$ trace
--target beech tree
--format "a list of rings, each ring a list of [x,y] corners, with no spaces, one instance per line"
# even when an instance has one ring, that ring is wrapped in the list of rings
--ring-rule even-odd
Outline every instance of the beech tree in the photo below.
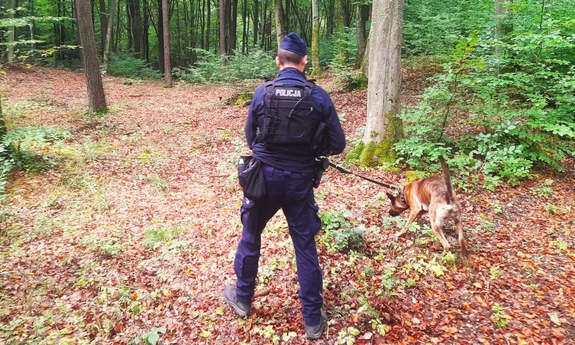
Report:
[[[368,81],[367,104],[367,119],[365,132],[362,141],[352,152],[360,161],[364,165],[380,165],[394,162],[396,158],[393,148],[393,144],[403,137],[403,128],[401,119],[396,117],[400,110],[400,83],[402,27],[403,0],[374,0],[372,11],[372,25],[370,33],[368,53]]]
[[[170,47],[169,24],[169,13],[168,0],[162,0],[163,27],[164,63],[164,68],[165,84],[168,86],[172,86],[171,64]]]
[[[312,30],[311,53],[312,67],[312,71],[310,76],[313,78],[317,76],[321,73],[320,59],[319,54],[320,51],[319,46],[319,19],[318,0],[312,0]]]
[[[101,75],[95,38],[94,28],[92,20],[92,11],[90,2],[83,0],[75,0],[76,12],[76,16],[80,41],[82,48],[82,60],[87,81],[88,100],[89,112],[99,112],[106,111],[107,108]]]
[[[274,0],[274,10],[275,18],[276,32],[276,36],[278,47],[280,46],[281,42],[286,34],[287,34],[285,23],[285,18],[284,9],[282,4],[282,0]]]
[[[14,45],[15,33],[14,35],[15,30],[15,26],[11,25],[8,29],[8,54],[7,58],[9,63],[13,63],[14,53]],[[8,0],[8,7],[9,13],[8,15],[10,19],[14,19],[14,13],[15,9],[14,0]]]
[[[109,67],[110,47],[112,38],[113,22],[115,13],[115,0],[110,0],[109,13],[107,17],[106,24],[106,32],[104,41],[103,58],[103,70],[107,72]]]

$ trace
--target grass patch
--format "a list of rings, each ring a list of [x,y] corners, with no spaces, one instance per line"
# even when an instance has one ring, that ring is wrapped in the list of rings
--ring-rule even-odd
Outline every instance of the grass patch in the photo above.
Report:
[[[163,229],[157,228],[145,230],[143,241],[143,247],[148,250],[154,251],[155,250],[164,244],[168,243],[175,239],[182,233],[182,229],[178,228],[167,228]]]

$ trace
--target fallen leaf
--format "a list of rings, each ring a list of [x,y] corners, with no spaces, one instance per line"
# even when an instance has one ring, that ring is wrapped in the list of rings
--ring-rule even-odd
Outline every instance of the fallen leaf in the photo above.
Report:
[[[549,315],[550,319],[555,325],[560,326],[561,324],[561,322],[559,318],[559,314],[556,312],[553,313]]]

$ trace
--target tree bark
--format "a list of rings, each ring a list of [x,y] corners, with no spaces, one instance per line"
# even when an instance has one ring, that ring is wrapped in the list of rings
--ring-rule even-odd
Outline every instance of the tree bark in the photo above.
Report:
[[[319,52],[320,54],[319,43],[319,27],[320,23],[319,18],[319,13],[317,0],[312,0],[312,35],[311,46],[312,68],[311,77],[314,78],[321,74],[321,70]]]
[[[357,54],[356,67],[360,67],[363,62],[366,50],[367,42],[367,36],[366,27],[367,17],[366,13],[368,14],[369,7],[361,4],[356,4],[356,21],[357,43],[358,50]]]
[[[0,140],[3,140],[5,135],[7,134],[7,129],[6,124],[2,111],[2,103],[1,92],[0,94]]]
[[[360,160],[362,164],[371,165],[395,161],[395,156],[392,145],[403,136],[403,129],[401,120],[396,117],[400,110],[400,85],[402,26],[403,0],[374,0],[372,14],[372,25],[369,42],[369,58],[366,130],[362,141],[365,147]]]
[[[14,54],[14,45],[15,37],[14,33],[15,31],[15,27],[11,25],[8,29],[8,56],[7,54],[8,63],[12,63],[13,62]],[[15,1],[13,0],[8,0],[8,8],[10,11],[8,16],[9,20],[14,18],[15,5]]]
[[[248,17],[247,4],[247,0],[243,0],[242,5],[242,24],[243,28],[242,35],[242,54],[247,54],[248,52],[248,34],[249,26]]]
[[[344,32],[345,24],[345,12],[343,0],[335,0],[335,13],[334,20],[335,32],[340,34]]]
[[[206,44],[205,48],[208,52],[210,50],[210,46],[211,26],[211,0],[208,0],[207,3],[207,19],[206,38]]]
[[[276,29],[276,35],[278,50],[283,39],[286,33],[284,25],[284,13],[283,9],[282,0],[274,0],[274,5],[275,3],[274,9]]]
[[[105,49],[107,31],[108,23],[107,24],[108,18],[107,12],[111,12],[111,9],[106,10],[106,1],[104,0],[99,0],[99,8],[100,30],[100,40],[102,57]]]
[[[158,38],[158,67],[161,73],[165,74],[164,51],[164,37],[163,30],[164,32],[163,26],[164,28],[163,21],[164,23],[163,16],[163,0],[157,0],[158,12],[157,36]]]
[[[128,13],[130,26],[129,31],[131,32],[132,42],[131,48],[132,48],[135,54],[135,57],[140,58],[142,50],[142,24],[140,6],[140,0],[128,0],[127,3]]]
[[[228,25],[228,40],[229,42],[227,54],[232,56],[237,48],[237,20],[238,0],[229,0]]]
[[[259,20],[259,2],[254,0],[253,4],[254,8],[253,19],[253,34],[254,46],[257,46],[258,40],[258,30],[260,29]]]
[[[334,31],[335,5],[335,1],[337,0],[328,0],[326,1],[325,2],[325,12],[327,13],[326,24],[326,39],[331,39]]]
[[[115,13],[115,0],[110,0],[109,7],[109,14],[107,20],[106,36],[105,38],[103,58],[103,70],[107,73],[109,68],[110,52],[110,47],[112,39],[112,34],[114,17]]]
[[[83,0],[75,0],[78,29],[81,47],[83,51],[82,58],[87,82],[88,100],[89,112],[105,112],[107,108],[100,69],[95,39],[94,28],[92,20],[92,12],[90,2]]]
[[[219,0],[219,40],[220,54],[222,57],[226,55],[226,32],[227,34],[226,25],[226,0]]]
[[[172,86],[171,63],[170,53],[169,18],[169,13],[168,0],[162,0],[163,29],[163,34],[164,56],[164,70],[165,82],[166,86],[170,87]]]
[[[144,59],[148,62],[150,61],[149,40],[149,33],[148,35],[150,25],[149,4],[148,0],[143,0],[142,4],[143,16],[142,29],[143,27],[142,36],[142,52],[144,55]]]

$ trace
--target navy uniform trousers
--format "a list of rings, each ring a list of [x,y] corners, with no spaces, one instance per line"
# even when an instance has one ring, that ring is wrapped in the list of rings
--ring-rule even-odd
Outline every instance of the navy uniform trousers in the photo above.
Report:
[[[261,246],[261,235],[268,221],[275,215],[278,210],[282,209],[289,225],[289,232],[295,249],[298,279],[300,287],[299,297],[302,305],[303,317],[306,325],[314,326],[319,324],[323,300],[321,295],[322,289],[322,273],[319,265],[315,237],[321,227],[321,223],[317,214],[318,208],[314,200],[312,180],[312,173],[300,173],[280,170],[267,165],[263,165],[268,192],[266,197],[258,202],[254,202],[244,197],[241,212],[241,218],[243,226],[242,236],[235,256],[234,269],[237,277],[236,288],[237,300],[250,306],[254,292]]]

